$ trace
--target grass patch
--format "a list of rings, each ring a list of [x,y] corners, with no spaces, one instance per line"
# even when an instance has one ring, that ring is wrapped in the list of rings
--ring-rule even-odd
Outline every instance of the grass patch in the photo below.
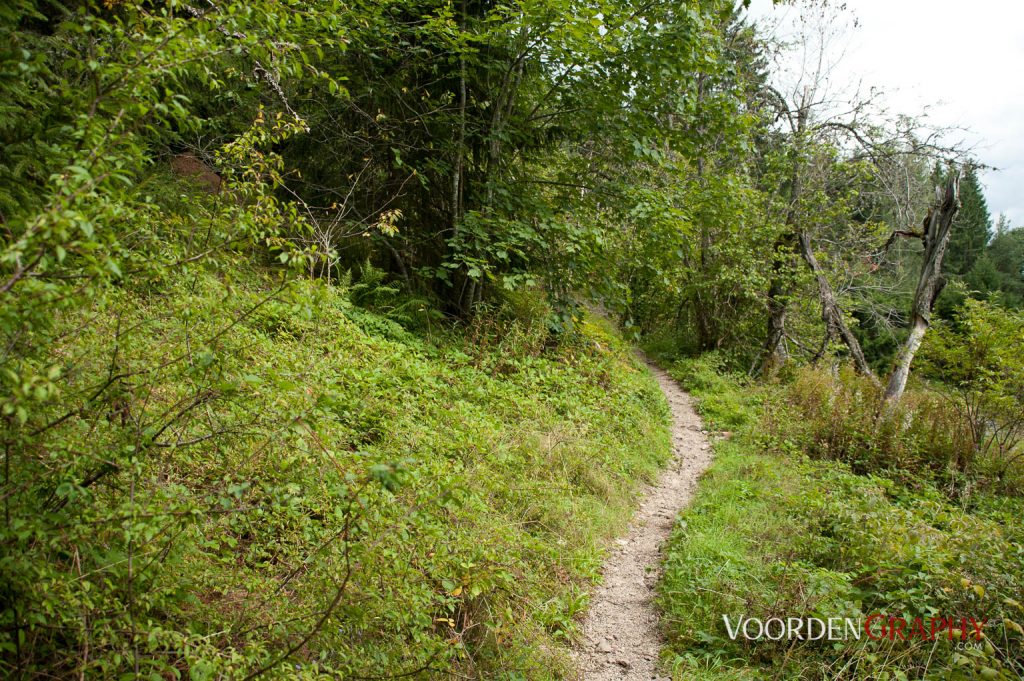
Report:
[[[605,541],[624,526],[634,506],[637,485],[652,478],[670,454],[666,406],[657,385],[608,326],[592,319],[556,343],[537,320],[499,311],[465,332],[436,327],[430,340],[351,303],[344,289],[299,280],[277,292],[274,281],[223,265],[171,275],[161,292],[123,290],[58,323],[81,332],[64,336],[53,353],[76,361],[61,390],[80,395],[112,370],[124,375],[119,408],[87,404],[62,422],[63,403],[37,418],[52,425],[13,461],[3,567],[7,625],[16,617],[26,628],[19,646],[5,627],[0,644],[32,673],[114,678],[138,666],[143,677],[238,678],[279,661],[270,676],[291,678],[457,674],[475,679],[540,679],[571,675],[566,647],[601,565]]]
[[[1018,497],[978,494],[969,508],[952,503],[944,492],[926,481],[907,482],[903,473],[892,478],[881,472],[857,475],[846,462],[810,458],[805,452],[802,425],[790,401],[788,386],[755,386],[721,371],[713,356],[676,363],[671,372],[700,399],[700,410],[711,423],[739,424],[732,437],[715,444],[716,460],[702,481],[693,506],[683,515],[670,540],[660,592],[669,643],[665,659],[676,679],[842,678],[851,679],[950,678],[1018,678],[1022,670],[1021,632],[1024,567]],[[940,615],[987,617],[986,638],[975,647],[959,647],[948,641],[869,640],[825,641],[730,639],[722,617],[804,617],[865,619],[875,612],[907,619]]]

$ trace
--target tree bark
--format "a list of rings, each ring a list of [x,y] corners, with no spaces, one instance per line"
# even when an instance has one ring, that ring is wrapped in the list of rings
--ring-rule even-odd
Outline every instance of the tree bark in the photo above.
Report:
[[[936,187],[936,204],[929,212],[922,238],[924,245],[923,261],[912,305],[910,333],[900,352],[884,394],[885,402],[891,405],[898,403],[905,390],[912,361],[922,342],[929,326],[933,307],[946,282],[941,272],[942,261],[948,245],[953,219],[960,206],[959,191],[960,173],[951,173],[943,191]]]
[[[868,377],[877,384],[878,382],[867,361],[858,340],[846,324],[842,313],[830,284],[814,253],[810,238],[805,231],[801,230],[798,239],[803,258],[815,276],[822,313],[822,318],[826,326],[826,333],[830,335],[835,334],[840,337],[849,350],[858,372]]]
[[[455,160],[453,169],[451,193],[451,216],[453,233],[457,236],[461,228],[463,190],[462,183],[464,167],[467,102],[466,64],[465,53],[460,52],[459,61],[459,97],[458,101],[459,119]],[[464,31],[466,23],[466,0],[462,4],[462,15],[460,29]]]
[[[712,339],[714,332],[712,328],[714,312],[711,308],[711,301],[703,300],[701,286],[697,286],[694,291],[697,302],[695,313],[698,336],[698,347],[701,352],[708,351],[714,347]],[[700,250],[699,254],[700,272],[702,283],[710,280],[708,273],[710,266],[710,253],[712,246],[712,238],[711,231],[702,220],[699,227],[700,233]],[[704,172],[704,160],[702,156],[698,156],[696,164],[696,172],[699,184],[703,184]],[[698,102],[702,96],[702,79],[698,79]]]
[[[795,246],[799,206],[802,192],[803,148],[803,136],[809,120],[809,90],[805,89],[795,120],[791,122],[794,141],[794,154],[793,165],[790,171],[790,199],[785,218],[785,230],[776,240],[774,247],[773,275],[770,281],[768,293],[768,319],[766,340],[763,348],[758,371],[762,374],[769,374],[786,362],[785,346],[785,324],[788,308],[788,296],[793,285],[786,272],[790,255],[789,249]]]
[[[770,375],[784,363],[786,359],[785,347],[783,342],[785,337],[785,325],[788,308],[788,303],[785,299],[787,295],[780,270],[784,268],[781,262],[777,262],[775,266],[776,272],[770,283],[768,293],[768,314],[766,338],[756,371],[763,375]]]

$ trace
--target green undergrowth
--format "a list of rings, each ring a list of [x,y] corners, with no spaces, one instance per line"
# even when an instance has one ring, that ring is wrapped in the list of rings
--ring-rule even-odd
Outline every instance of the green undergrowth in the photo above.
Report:
[[[910,482],[905,468],[889,476],[883,469],[855,473],[849,462],[809,456],[820,423],[805,416],[792,392],[792,385],[760,385],[726,372],[714,354],[673,364],[670,373],[699,399],[699,409],[711,429],[732,431],[715,445],[716,460],[701,482],[695,501],[681,518],[669,541],[660,597],[669,644],[664,656],[676,679],[799,679],[1018,678],[1024,668],[1021,648],[1024,592],[1024,505],[1019,497],[977,492],[968,504],[956,502],[924,476]],[[735,624],[741,615],[764,620],[774,617],[852,618],[861,624],[873,613],[913,620],[941,616],[987,618],[982,641],[869,640],[815,641],[730,638],[723,617]]]
[[[152,290],[117,289],[86,310],[54,322],[67,330],[52,351],[76,371],[64,377],[63,395],[84,394],[113,375],[122,397],[103,404],[59,402],[26,424],[24,456],[11,458],[2,567],[6,625],[0,636],[6,659],[43,677],[230,679],[266,670],[262,678],[434,677],[449,673],[480,679],[543,679],[570,675],[567,647],[602,561],[602,545],[628,521],[638,484],[651,479],[669,455],[666,407],[657,386],[608,325],[591,319],[558,340],[512,301],[464,328],[416,332],[351,303],[346,289],[302,280],[282,286],[241,262],[174,271]]]

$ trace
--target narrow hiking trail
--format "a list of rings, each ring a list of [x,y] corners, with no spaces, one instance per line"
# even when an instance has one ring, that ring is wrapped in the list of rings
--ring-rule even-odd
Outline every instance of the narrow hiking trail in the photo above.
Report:
[[[648,362],[670,406],[672,417],[673,458],[656,484],[643,491],[643,500],[625,535],[616,540],[617,548],[606,560],[602,584],[594,595],[584,627],[584,639],[575,652],[579,678],[584,681],[629,680],[645,680],[665,678],[657,673],[657,662],[662,640],[654,590],[660,576],[661,548],[671,532],[678,512],[689,504],[695,490],[698,478],[711,462],[712,452],[700,418],[694,409],[693,401],[666,372]]]

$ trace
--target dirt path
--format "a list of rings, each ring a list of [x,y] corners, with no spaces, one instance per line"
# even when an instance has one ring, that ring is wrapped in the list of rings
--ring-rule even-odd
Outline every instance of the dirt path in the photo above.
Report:
[[[650,369],[656,377],[672,411],[672,430],[674,457],[658,482],[644,491],[642,503],[625,536],[617,540],[617,548],[606,562],[602,584],[594,596],[584,627],[585,638],[575,654],[580,679],[587,681],[659,679],[656,666],[662,641],[658,614],[654,602],[654,588],[660,576],[661,547],[670,534],[677,513],[689,503],[700,475],[711,462],[712,453],[700,419],[693,407],[693,401],[664,371],[652,365]]]

